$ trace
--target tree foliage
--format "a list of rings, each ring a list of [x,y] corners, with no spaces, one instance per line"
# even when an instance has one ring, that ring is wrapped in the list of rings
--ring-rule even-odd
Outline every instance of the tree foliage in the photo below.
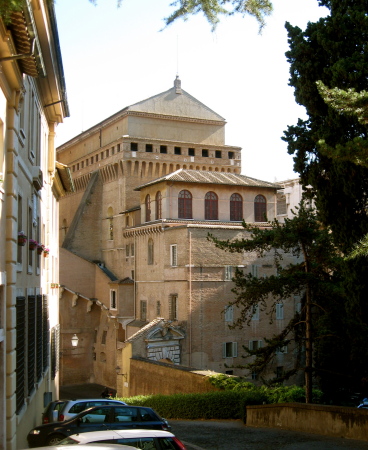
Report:
[[[238,13],[244,16],[248,14],[256,18],[259,24],[261,30],[265,24],[265,17],[271,14],[273,9],[272,3],[268,0],[174,0],[171,5],[177,8],[170,16],[165,19],[166,25],[169,25],[179,18],[187,20],[189,16],[194,15],[199,13],[203,13],[207,20],[211,25],[213,30],[215,29],[220,20],[220,16],[229,16]]]
[[[315,23],[309,23],[305,31],[286,23],[290,48],[286,55],[290,65],[290,85],[294,87],[296,101],[306,108],[308,119],[304,121],[300,119],[296,125],[289,126],[284,138],[288,145],[288,152],[294,155],[294,168],[300,175],[303,186],[314,199],[323,222],[330,226],[342,251],[349,251],[368,231],[367,213],[366,209],[368,192],[368,169],[362,165],[358,165],[346,158],[332,158],[321,151],[321,142],[330,148],[339,149],[344,153],[360,155],[367,142],[367,127],[359,121],[356,115],[343,114],[324,101],[319,92],[316,82],[320,80],[326,86],[345,90],[353,89],[357,92],[365,91],[368,72],[367,46],[368,42],[368,0],[323,0],[319,3],[330,8],[331,14]]]
[[[323,367],[326,347],[322,340],[331,338],[335,340],[335,347],[341,350],[344,346],[340,329],[336,330],[336,305],[342,303],[343,295],[340,276],[343,259],[333,242],[330,230],[322,226],[312,208],[301,203],[293,218],[286,219],[284,225],[275,220],[265,229],[243,224],[247,233],[243,239],[222,241],[211,236],[209,237],[218,247],[230,252],[254,252],[261,258],[268,254],[272,253],[277,273],[271,276],[259,278],[237,270],[234,278],[235,286],[233,290],[236,299],[230,303],[238,308],[238,316],[232,326],[242,328],[251,321],[255,307],[268,313],[272,322],[277,303],[284,302],[296,295],[301,296],[302,307],[300,312],[296,312],[284,329],[270,338],[264,339],[267,345],[255,350],[245,347],[246,356],[254,356],[251,362],[244,366],[251,372],[256,372],[262,377],[269,367],[278,351],[284,346],[290,344],[298,350],[294,367],[280,377],[272,379],[271,383],[277,383],[289,378],[301,369],[305,370],[306,376],[307,400],[312,401],[312,373],[322,379],[326,378]],[[313,359],[312,349],[314,344],[319,357]],[[336,363],[329,366],[331,373],[337,370]],[[305,362],[302,348],[307,349]],[[292,262],[284,262],[287,255]]]
[[[323,224],[331,229],[335,243],[343,254],[348,254],[368,233],[367,207],[368,197],[368,178],[367,155],[368,131],[365,121],[367,108],[365,107],[368,70],[368,0],[320,0],[320,4],[330,8],[330,15],[314,23],[309,23],[304,31],[287,23],[290,50],[286,53],[290,66],[290,85],[294,87],[296,101],[305,107],[308,118],[288,127],[284,134],[284,139],[288,145],[288,152],[294,156],[294,168],[299,174],[305,191],[314,200]],[[338,308],[336,317],[344,326],[344,332],[350,344],[349,353],[340,357],[341,367],[349,365],[352,385],[357,389],[367,389],[368,373],[368,353],[364,339],[368,330],[367,284],[368,272],[368,262],[358,254],[356,258],[349,258],[340,270],[346,300]],[[325,352],[325,362],[332,361]],[[325,364],[324,371],[329,372],[329,366]]]

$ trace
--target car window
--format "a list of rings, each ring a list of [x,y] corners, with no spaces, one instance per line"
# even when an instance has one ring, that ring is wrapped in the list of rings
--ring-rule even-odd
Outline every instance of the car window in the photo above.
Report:
[[[151,410],[144,408],[139,408],[142,421],[155,421],[159,420],[157,416]]]
[[[80,402],[75,404],[70,408],[69,413],[71,413],[78,414],[86,409],[87,409],[87,405],[86,407],[87,402]],[[93,406],[92,404],[91,406]]]
[[[161,448],[164,450],[177,450],[177,446],[176,445],[173,441],[172,438],[158,438],[160,443]]]
[[[111,411],[107,408],[97,408],[97,409],[90,411],[89,411],[81,416],[80,419],[82,423],[100,423],[109,422],[110,412]]]
[[[120,407],[116,407],[118,408],[114,408],[115,415],[114,420],[114,422],[131,422],[138,421],[138,408]]]
[[[121,438],[123,439],[118,439],[113,442],[115,442],[119,444],[128,445],[144,450],[155,450],[159,447],[156,447],[155,440],[154,438]]]

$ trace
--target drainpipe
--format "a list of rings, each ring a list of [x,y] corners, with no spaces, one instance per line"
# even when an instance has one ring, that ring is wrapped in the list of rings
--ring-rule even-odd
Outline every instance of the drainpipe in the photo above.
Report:
[[[189,367],[191,367],[192,363],[192,234],[193,233],[189,232]]]

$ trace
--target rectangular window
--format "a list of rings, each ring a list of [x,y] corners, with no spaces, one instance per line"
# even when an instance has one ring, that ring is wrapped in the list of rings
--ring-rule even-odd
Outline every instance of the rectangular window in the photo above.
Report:
[[[127,244],[126,247],[126,257],[129,257],[130,255],[130,244]]]
[[[237,357],[237,342],[227,342],[223,343],[223,358],[228,358]]]
[[[261,340],[249,340],[248,346],[249,350],[254,351],[258,350],[263,347],[263,341]]]
[[[228,153],[228,158],[230,159],[234,159],[234,152],[230,151]]]
[[[140,303],[140,320],[145,321],[147,320],[147,301],[143,300],[141,300]]]
[[[134,257],[135,253],[135,249],[134,244],[133,242],[131,245],[131,256]]]
[[[227,281],[231,281],[233,276],[233,267],[231,266],[225,266],[224,269],[224,279]]]
[[[120,152],[121,148],[120,144],[121,143],[117,144],[117,152]]]
[[[209,156],[209,152],[208,149],[202,149],[202,157],[207,157]]]
[[[130,144],[130,150],[133,151],[138,151],[138,143],[132,142]],[[147,150],[147,145],[146,147],[146,152]]]
[[[257,304],[258,305],[253,305],[252,308],[252,316],[251,320],[254,321],[259,320],[259,305]]]
[[[284,307],[283,303],[277,303],[276,306],[276,318],[277,320],[281,320],[284,319]]]
[[[115,290],[110,290],[110,309],[112,309],[116,310],[117,308],[117,291]]]
[[[160,145],[160,153],[166,154],[167,152],[167,146],[165,145]]]
[[[169,307],[169,320],[173,320],[173,321],[177,320],[177,305],[178,297],[176,294],[170,296]]]
[[[33,239],[33,212],[31,207],[29,207],[28,210],[28,241],[29,243],[29,239]],[[32,272],[33,258],[33,251],[35,250],[31,250],[29,244],[28,246],[28,272]]]
[[[43,356],[42,354],[43,362],[43,371],[45,371],[49,365],[49,334],[50,330],[49,323],[49,316],[48,299],[47,295],[43,295],[42,298],[43,306],[42,304],[43,309],[42,314],[42,323],[43,345]]]
[[[277,354],[284,354],[288,353],[288,346],[286,345],[278,347],[277,346],[276,353]]]
[[[181,155],[181,147],[174,147],[174,154],[177,155]]]
[[[17,207],[18,221],[18,233],[22,231],[23,231],[23,223],[22,206],[23,206],[22,202],[22,198],[19,194],[18,197],[18,203]],[[19,245],[18,244],[17,251],[17,261],[20,265],[22,263],[23,251],[22,253],[23,246]]]
[[[222,158],[222,152],[220,150],[216,150],[215,153],[215,158]]]
[[[175,244],[171,245],[170,246],[170,262],[171,266],[177,266],[177,245]]]
[[[101,344],[106,344],[107,335],[107,331],[105,330],[104,330],[102,335]]]
[[[283,366],[277,366],[276,371],[276,376],[277,378],[281,378],[283,377],[284,369],[283,371]]]
[[[135,271],[133,270],[131,270],[131,279],[134,280],[135,278]]]
[[[146,152],[153,152],[153,148],[152,144],[146,144]]]
[[[233,305],[227,305],[225,308],[225,322],[233,322],[233,315],[234,309]]]
[[[194,158],[195,154],[195,149],[193,148],[189,148],[188,151],[188,156],[193,156]]]
[[[253,277],[258,278],[258,266],[253,264],[251,266],[251,273]]]
[[[156,304],[156,313],[157,317],[160,317],[161,315],[161,305],[160,301],[157,301]]]

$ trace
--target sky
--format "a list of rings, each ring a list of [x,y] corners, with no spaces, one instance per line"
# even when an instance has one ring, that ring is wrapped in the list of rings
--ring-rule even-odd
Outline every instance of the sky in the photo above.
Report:
[[[221,19],[214,33],[203,15],[198,14],[185,21],[180,19],[165,29],[164,18],[173,13],[172,0],[123,0],[117,9],[117,0],[98,0],[96,6],[86,0],[56,0],[55,6],[70,115],[57,129],[56,145],[60,145],[125,107],[170,89],[177,74],[180,76],[182,89],[226,119],[225,144],[242,147],[242,174],[265,181],[281,181],[299,176],[293,170],[293,157],[287,153],[287,145],[281,138],[288,125],[294,125],[299,118],[306,118],[304,108],[295,103],[293,87],[288,86],[289,68],[285,55],[288,48],[285,21],[304,29],[309,21],[313,22],[328,14],[327,8],[318,7],[318,0],[273,0],[274,12],[266,20],[266,26],[260,35],[258,24],[253,17],[239,15]]]

